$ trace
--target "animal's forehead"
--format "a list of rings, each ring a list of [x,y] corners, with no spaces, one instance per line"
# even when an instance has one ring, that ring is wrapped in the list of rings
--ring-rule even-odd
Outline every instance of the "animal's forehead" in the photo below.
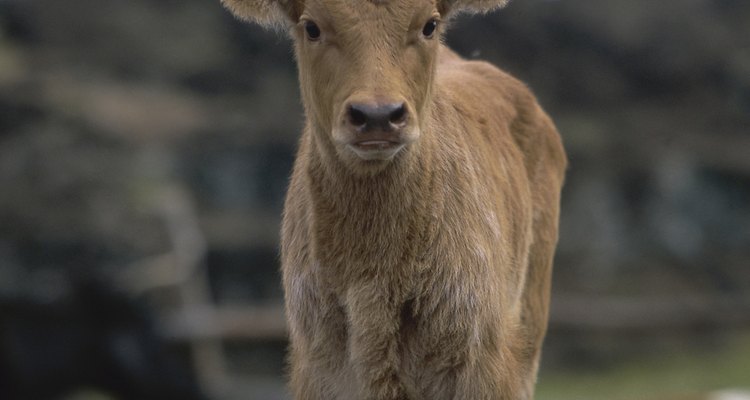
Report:
[[[348,20],[349,19],[387,18],[393,20],[409,20],[415,13],[431,12],[435,7],[435,0],[304,0],[304,14],[309,14],[318,18],[334,19],[331,22]]]

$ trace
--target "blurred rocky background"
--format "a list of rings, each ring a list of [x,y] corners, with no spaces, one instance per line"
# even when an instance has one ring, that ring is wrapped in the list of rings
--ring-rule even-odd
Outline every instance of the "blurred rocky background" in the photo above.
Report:
[[[277,254],[281,205],[303,117],[290,42],[285,36],[238,22],[215,0],[0,0],[0,399],[283,399],[284,332]],[[571,162],[564,194],[560,245],[555,269],[553,308],[539,388],[539,399],[701,399],[709,391],[750,386],[750,2],[743,0],[515,0],[502,13],[456,19],[446,41],[464,57],[490,60],[528,83],[560,128]]]

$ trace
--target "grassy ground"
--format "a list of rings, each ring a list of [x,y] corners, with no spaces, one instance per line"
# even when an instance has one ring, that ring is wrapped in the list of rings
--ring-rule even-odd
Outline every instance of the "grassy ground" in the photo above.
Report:
[[[742,388],[750,390],[750,334],[745,334],[727,341],[720,351],[685,351],[649,356],[617,366],[598,371],[585,371],[565,372],[551,371],[540,376],[537,388],[536,400],[664,400],[701,399],[700,394],[716,390],[731,388]]]

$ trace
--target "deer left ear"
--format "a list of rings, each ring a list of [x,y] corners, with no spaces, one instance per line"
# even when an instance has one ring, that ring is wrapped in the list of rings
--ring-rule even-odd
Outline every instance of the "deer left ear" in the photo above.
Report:
[[[484,13],[504,7],[511,0],[439,0],[438,3],[441,9],[441,14],[446,15],[461,13]]]
[[[296,6],[297,0],[221,0],[222,4],[236,16],[244,20],[257,23],[266,26],[281,26],[296,22]]]

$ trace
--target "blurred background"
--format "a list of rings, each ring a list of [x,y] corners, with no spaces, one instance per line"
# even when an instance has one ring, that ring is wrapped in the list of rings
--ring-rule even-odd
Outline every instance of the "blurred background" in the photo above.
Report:
[[[236,21],[215,0],[0,0],[0,399],[288,399],[283,387],[285,334],[278,266],[278,232],[282,201],[303,117],[290,41],[284,36]],[[455,20],[446,42],[465,57],[490,60],[529,84],[558,125],[570,157],[555,270],[552,313],[539,382],[537,399],[742,399],[728,392],[750,389],[750,3],[746,0],[514,0],[503,12]]]

